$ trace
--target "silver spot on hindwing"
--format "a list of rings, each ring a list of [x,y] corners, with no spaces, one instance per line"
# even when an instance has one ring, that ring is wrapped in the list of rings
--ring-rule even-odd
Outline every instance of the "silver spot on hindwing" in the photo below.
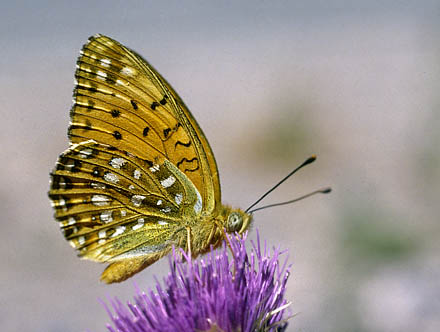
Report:
[[[174,176],[170,175],[169,177],[161,181],[161,185],[165,188],[168,188],[169,187],[175,183],[176,179]]]
[[[139,169],[135,169],[133,173],[133,177],[137,180],[139,180],[141,176],[141,171]]]
[[[171,208],[169,207],[167,207],[160,210],[160,211],[164,213],[167,213],[171,212]]]
[[[107,75],[108,74],[102,71],[97,71],[96,73],[98,78],[104,80],[106,79]]]
[[[160,167],[160,165],[156,164],[154,165],[148,169],[153,173],[157,171],[159,171]]]
[[[183,199],[183,195],[180,193],[179,193],[175,195],[175,201],[177,205],[180,205]]]
[[[109,211],[105,211],[100,214],[100,220],[104,223],[109,223],[113,221],[112,211],[110,209]]]
[[[91,197],[91,202],[96,206],[104,206],[109,205],[109,204],[111,201],[112,200],[108,197],[104,195],[100,195],[96,194]]]
[[[78,241],[79,245],[83,245],[85,242],[85,237],[84,236],[80,236],[79,238],[78,236]]]
[[[146,197],[142,195],[133,195],[131,198],[131,200],[132,204],[136,207],[140,207],[142,203],[142,202]]]
[[[139,222],[135,225],[131,227],[133,228],[131,229],[136,230],[142,227],[143,226],[145,221],[144,218],[139,218],[137,221]]]
[[[197,200],[194,206],[194,210],[197,214],[198,213],[201,211],[202,207],[202,199],[200,194],[198,190],[196,188]]]
[[[92,188],[97,189],[105,189],[106,187],[107,186],[103,183],[96,183],[92,182],[91,185]]]
[[[125,75],[129,76],[134,74],[134,70],[132,68],[128,67],[124,67],[123,69],[122,67],[121,73],[123,73]]]
[[[93,151],[91,148],[86,148],[84,149],[80,151],[79,150],[79,155],[80,157],[85,159],[90,157],[91,155],[92,157]]]
[[[114,168],[117,169],[119,169],[124,166],[127,162],[124,158],[118,157],[114,157],[116,158],[112,158],[109,164]]]
[[[115,237],[120,235],[123,234],[126,228],[125,226],[120,226],[116,227],[115,231],[112,235],[112,237]]]
[[[119,181],[119,177],[115,174],[110,172],[106,172],[103,177],[104,179],[105,180],[111,183],[117,184],[116,183]]]
[[[111,60],[107,59],[101,59],[100,64],[101,62],[101,65],[105,67],[109,67],[111,63]]]

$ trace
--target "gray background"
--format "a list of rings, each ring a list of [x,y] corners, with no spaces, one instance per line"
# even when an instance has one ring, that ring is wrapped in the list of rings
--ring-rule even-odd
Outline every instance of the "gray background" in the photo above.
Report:
[[[58,156],[69,145],[66,136],[76,57],[89,36],[98,32],[109,35],[142,54],[171,82],[195,115],[213,147],[220,170],[224,202],[245,208],[311,153],[318,153],[318,160],[272,194],[264,203],[283,201],[323,186],[332,185],[334,193],[256,214],[254,226],[270,244],[288,248],[293,268],[287,291],[294,314],[289,331],[440,331],[439,197],[440,193],[439,113],[440,51],[438,18],[440,11],[437,1],[338,1],[158,1],[39,1],[0,3],[0,110],[1,114],[0,147],[1,266],[0,285],[0,323],[2,331],[104,331],[108,318],[98,299],[117,296],[124,301],[132,299],[135,281],[142,290],[154,285],[153,276],[163,277],[167,268],[166,259],[122,284],[108,286],[97,282],[104,265],[79,260],[60,233],[47,197],[49,174]]]

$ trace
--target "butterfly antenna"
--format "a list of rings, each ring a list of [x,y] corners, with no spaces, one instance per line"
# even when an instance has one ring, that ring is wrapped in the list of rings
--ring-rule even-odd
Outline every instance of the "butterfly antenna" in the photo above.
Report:
[[[272,204],[257,208],[250,211],[247,213],[253,213],[253,212],[272,207],[290,204],[301,200],[308,197],[312,196],[316,194],[322,193],[323,194],[327,194],[331,192],[331,188],[329,187],[328,187],[318,190],[317,190],[302,196],[295,199],[284,202]]]
[[[316,159],[316,155],[312,155],[299,166],[293,170],[286,176],[281,180],[274,186],[264,194],[254,203],[249,207],[247,208],[245,212],[247,213],[256,205],[261,201],[279,186],[284,182],[291,176],[299,170],[305,166],[315,161]]]

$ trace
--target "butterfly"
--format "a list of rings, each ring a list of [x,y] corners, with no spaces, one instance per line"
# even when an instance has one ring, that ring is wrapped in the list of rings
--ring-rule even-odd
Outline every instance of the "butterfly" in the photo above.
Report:
[[[84,45],[77,60],[72,108],[70,112],[71,121],[68,131],[70,147],[60,155],[51,176],[49,196],[55,211],[55,216],[65,237],[82,258],[108,264],[100,279],[107,283],[123,281],[152,264],[176,247],[191,251],[193,258],[221,244],[227,233],[243,233],[251,224],[253,214],[222,204],[218,171],[214,155],[204,134],[189,110],[174,90],[156,70],[136,52],[103,35],[95,35]]]

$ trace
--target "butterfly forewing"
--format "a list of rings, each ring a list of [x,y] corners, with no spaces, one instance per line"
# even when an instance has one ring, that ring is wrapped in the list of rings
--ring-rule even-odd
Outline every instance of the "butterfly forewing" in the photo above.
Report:
[[[99,35],[91,38],[83,48],[77,63],[76,78],[77,83],[74,92],[74,103],[71,113],[71,125],[69,131],[69,137],[74,144],[92,139],[100,143],[107,144],[136,156],[150,164],[155,164],[157,160],[166,159],[184,173],[200,192],[203,203],[203,211],[208,214],[213,212],[220,201],[220,190],[217,169],[213,154],[205,137],[189,111],[173,89],[141,56],[110,38]]]

